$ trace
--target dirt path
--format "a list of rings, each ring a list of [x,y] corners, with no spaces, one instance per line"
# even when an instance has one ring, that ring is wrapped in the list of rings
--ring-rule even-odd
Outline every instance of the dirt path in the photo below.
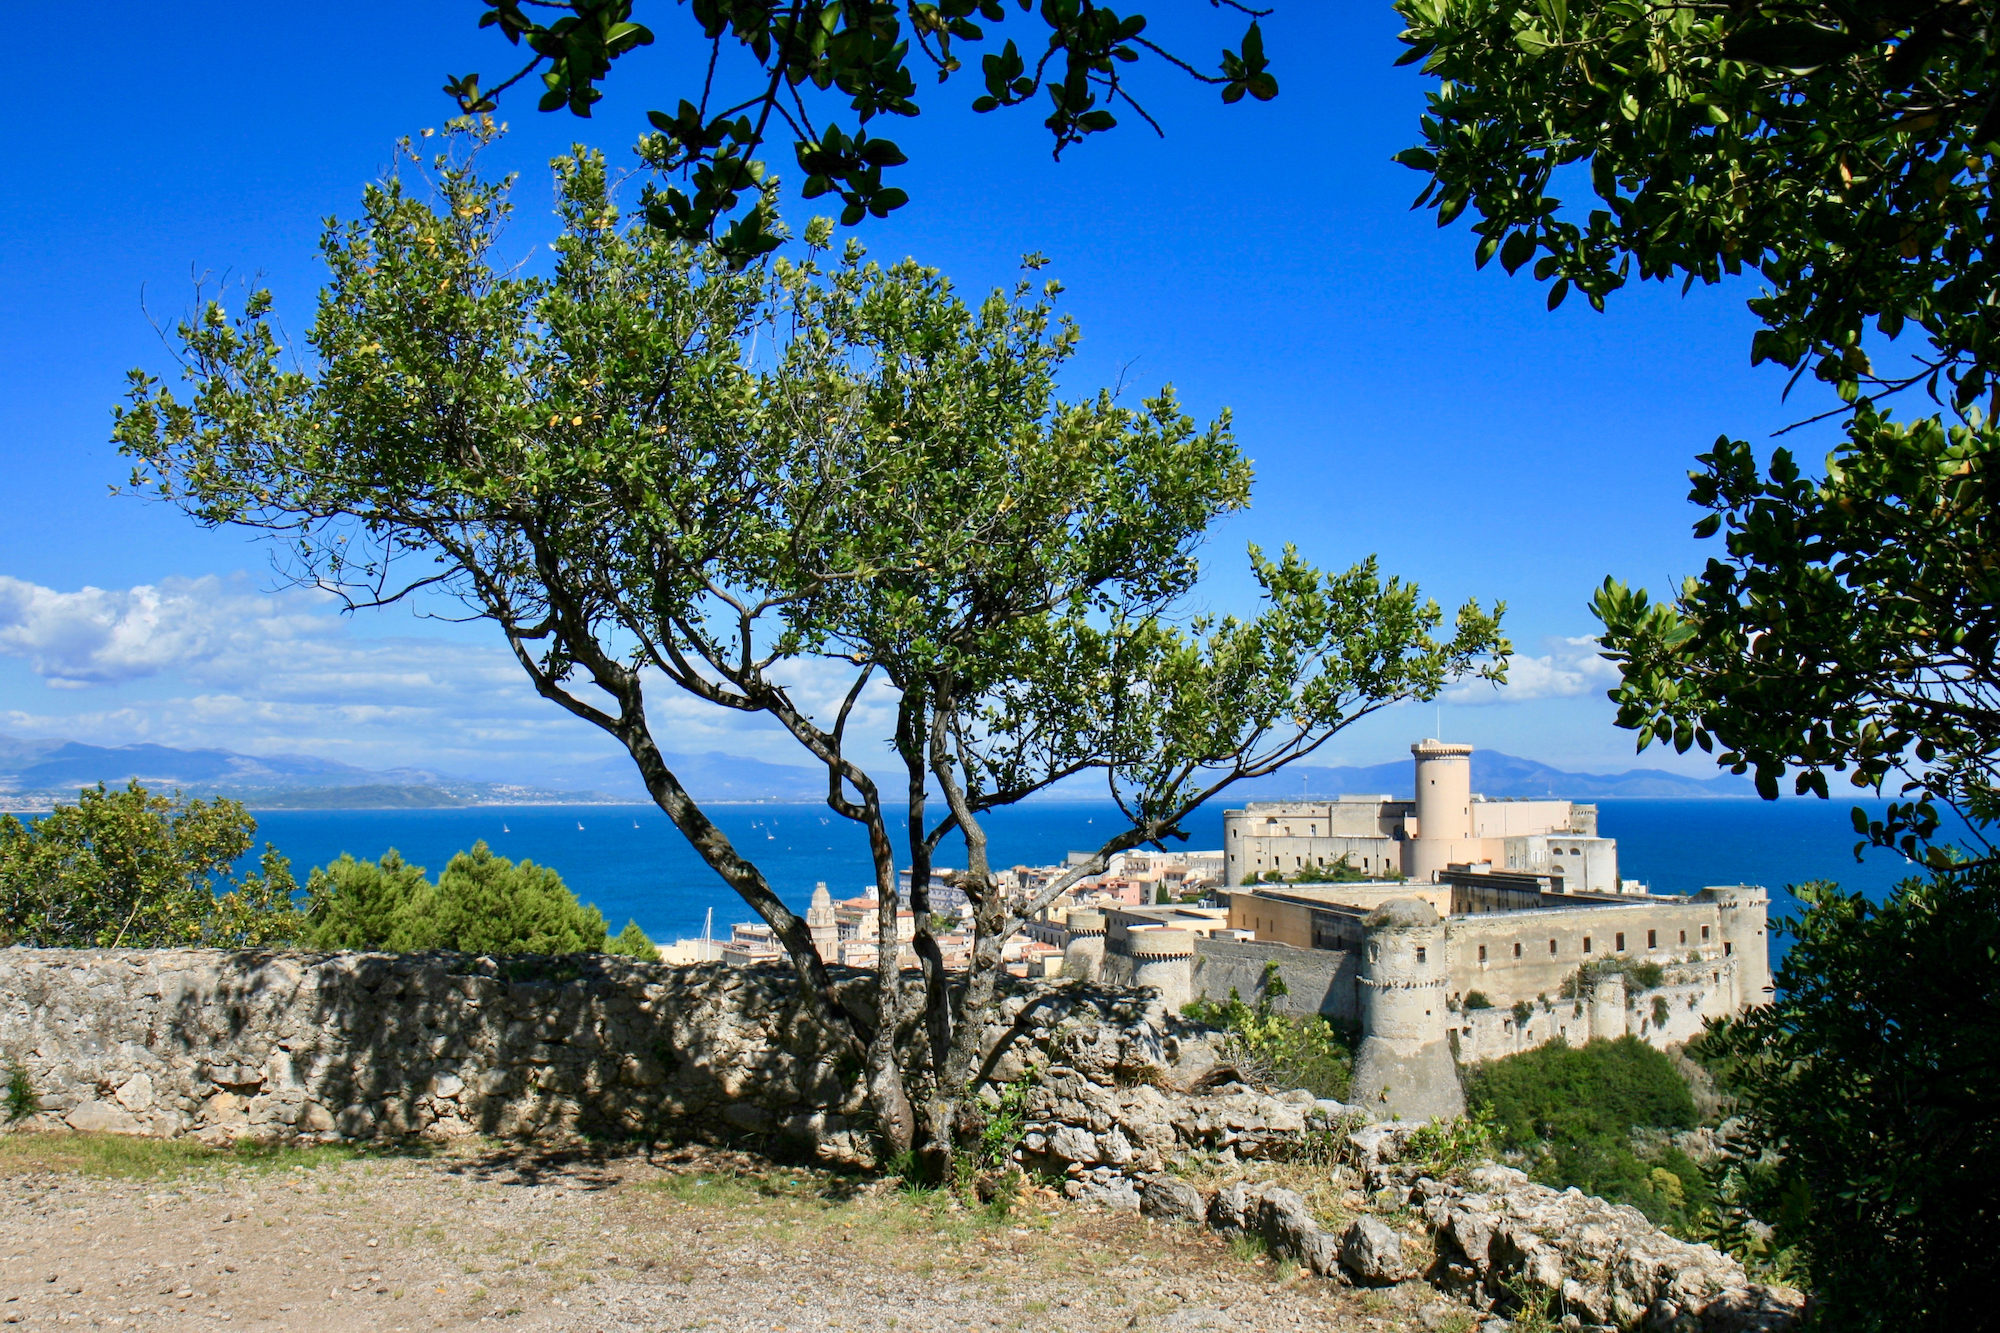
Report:
[[[946,1200],[713,1154],[589,1159],[464,1152],[425,1158],[349,1158],[326,1152],[282,1152],[248,1161],[176,1146],[24,1134],[0,1141],[0,1320],[12,1325],[158,1329],[409,1330],[501,1325],[533,1330],[817,1330],[1218,1329],[1430,1330],[1465,1333],[1471,1322],[1420,1288],[1363,1293],[1297,1274],[1207,1234],[1029,1197],[1004,1221],[964,1211]]]

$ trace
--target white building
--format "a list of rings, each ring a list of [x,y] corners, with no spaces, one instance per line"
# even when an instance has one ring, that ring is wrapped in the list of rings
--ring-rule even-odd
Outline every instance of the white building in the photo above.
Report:
[[[1329,869],[1342,862],[1369,878],[1433,882],[1438,873],[1452,866],[1497,869],[1551,876],[1568,892],[1616,893],[1630,889],[1620,880],[1615,841],[1597,836],[1596,806],[1552,799],[1490,800],[1470,791],[1470,746],[1427,739],[1413,745],[1415,800],[1399,800],[1385,795],[1341,796],[1331,801],[1253,802],[1224,814],[1226,886],[1238,886],[1268,877],[1295,879],[1310,869]]]

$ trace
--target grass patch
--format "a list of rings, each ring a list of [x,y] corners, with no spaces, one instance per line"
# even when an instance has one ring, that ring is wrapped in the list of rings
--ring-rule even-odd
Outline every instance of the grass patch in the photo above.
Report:
[[[212,1147],[189,1139],[161,1139],[109,1134],[43,1132],[11,1134],[0,1138],[0,1171],[43,1170],[114,1178],[157,1179],[234,1167],[266,1171],[339,1165],[368,1156],[411,1155],[408,1149],[388,1150],[349,1144],[305,1145],[243,1142],[229,1147]]]

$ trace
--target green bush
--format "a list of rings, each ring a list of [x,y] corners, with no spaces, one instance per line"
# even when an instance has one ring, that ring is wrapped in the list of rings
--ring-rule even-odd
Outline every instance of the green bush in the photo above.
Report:
[[[1462,1008],[1467,1011],[1476,1010],[1487,1010],[1495,1007],[1491,999],[1483,992],[1476,990],[1470,990],[1464,996],[1462,1002]]]
[[[1531,1175],[1557,1187],[1575,1186],[1605,1198],[1634,1205],[1656,1221],[1683,1228],[1711,1196],[1701,1170],[1678,1149],[1667,1148],[1645,1160],[1632,1148],[1633,1129],[1688,1130],[1698,1123],[1691,1092],[1669,1058],[1636,1036],[1573,1047],[1557,1042],[1475,1067],[1467,1075],[1467,1103],[1474,1114],[1491,1124],[1502,1147],[1529,1156]]]
[[[429,887],[422,867],[407,864],[393,847],[377,863],[364,862],[346,853],[328,865],[310,872],[307,888],[307,941],[311,947],[334,950],[406,949],[411,904]]]
[[[1989,1300],[1988,1244],[2000,1219],[2000,1121],[1992,1107],[2000,1049],[2000,866],[1989,864],[1904,882],[1879,906],[1823,882],[1793,889],[1808,910],[1778,925],[1795,940],[1776,972],[1776,1001],[1711,1028],[1692,1050],[1738,1100],[1752,1161],[1776,1163],[1752,1209],[1804,1249],[1820,1329],[1857,1333],[1965,1329]]]
[[[660,956],[655,945],[634,920],[628,920],[627,926],[605,946],[604,953],[627,956],[646,961],[657,962]]]
[[[600,912],[578,900],[555,871],[526,860],[517,863],[493,854],[483,841],[453,857],[434,885],[424,877],[423,867],[408,866],[393,849],[374,865],[345,856],[309,877],[308,937],[317,947],[401,951],[436,949],[492,954],[564,954],[605,951],[607,926]],[[646,939],[633,924],[620,938],[628,944]]]
[[[304,924],[292,901],[296,888],[287,860],[266,843],[259,872],[237,877],[229,873],[234,862],[251,848],[257,824],[240,802],[154,796],[135,781],[115,792],[102,785],[82,791],[76,805],[58,805],[38,820],[0,819],[0,942],[45,947],[261,947],[294,942]]]
[[[1319,1098],[1346,1099],[1353,1072],[1353,1047],[1348,1035],[1319,1015],[1295,1017],[1273,1011],[1273,1002],[1288,993],[1275,964],[1267,964],[1257,1005],[1246,1004],[1233,987],[1227,1001],[1197,1000],[1183,1007],[1183,1015],[1229,1033],[1229,1052],[1250,1078],[1279,1089],[1305,1088]]]

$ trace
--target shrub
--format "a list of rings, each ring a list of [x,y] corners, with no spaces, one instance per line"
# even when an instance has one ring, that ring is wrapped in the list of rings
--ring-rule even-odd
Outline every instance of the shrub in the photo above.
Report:
[[[454,856],[434,885],[420,868],[407,865],[393,849],[374,865],[345,856],[309,877],[309,917],[312,941],[320,947],[410,951],[433,949],[492,954],[562,954],[603,951],[607,945],[605,920],[595,908],[580,902],[555,871],[526,860],[517,863],[493,854],[483,841]],[[634,923],[620,938],[629,945],[646,942],[648,958],[657,956]]]
[[[292,901],[296,888],[287,860],[266,843],[259,872],[236,877],[229,873],[234,862],[251,848],[257,824],[241,803],[220,798],[210,801],[153,795],[135,781],[116,792],[101,784],[33,822],[0,817],[0,932],[6,942],[45,947],[259,947],[294,942],[304,924]]]
[[[1183,1007],[1183,1015],[1229,1033],[1229,1052],[1251,1079],[1281,1089],[1305,1088],[1319,1098],[1345,1099],[1351,1082],[1353,1063],[1352,1043],[1348,1035],[1317,1014],[1295,1018],[1272,1010],[1273,1002],[1288,993],[1275,964],[1267,964],[1258,1002],[1254,1007],[1244,1002],[1233,987],[1227,1001],[1197,1000]]]
[[[1776,1001],[1710,1028],[1694,1050],[1737,1098],[1751,1154],[1776,1164],[1767,1194],[1789,1206],[1775,1215],[1761,1199],[1758,1214],[1778,1222],[1780,1238],[1801,1241],[1818,1305],[1817,1327],[1842,1333],[1962,1329],[1989,1300],[1988,1241],[2000,1219],[2000,1125],[1992,1101],[2000,1044],[2000,866],[1991,863],[1904,882],[1880,905],[1820,882],[1792,890],[1807,907],[1803,916],[1778,923],[1795,941],[1775,973]]]
[[[1467,1076],[1468,1103],[1474,1114],[1490,1122],[1502,1146],[1531,1157],[1531,1174],[1559,1188],[1572,1185],[1614,1201],[1630,1203],[1661,1223],[1683,1224],[1711,1194],[1701,1171],[1679,1151],[1669,1148],[1651,1161],[1642,1160],[1631,1146],[1634,1128],[1687,1129],[1698,1123],[1692,1095],[1667,1055],[1630,1036],[1576,1047],[1557,1042],[1475,1067]],[[1651,1173],[1658,1167],[1674,1177],[1675,1189]]]
[[[633,919],[628,921],[628,925],[605,945],[604,953],[627,956],[656,963],[659,959],[658,949]]]
[[[1533,1006],[1527,1000],[1520,1000],[1515,1002],[1510,1010],[1517,1026],[1525,1026],[1533,1016]],[[1547,1008],[1545,1000],[1543,1007]]]
[[[1471,990],[1465,994],[1462,1003],[1462,1008],[1467,1011],[1476,1010],[1488,1010],[1494,1008],[1493,1003],[1489,997],[1479,990]]]

